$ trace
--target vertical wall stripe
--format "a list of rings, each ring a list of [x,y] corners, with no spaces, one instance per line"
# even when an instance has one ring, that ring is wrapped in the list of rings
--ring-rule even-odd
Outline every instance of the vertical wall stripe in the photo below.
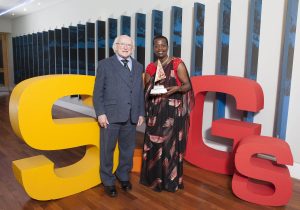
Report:
[[[55,45],[54,36],[54,32],[53,30],[49,30],[48,32],[49,36],[49,73],[51,74],[55,74]]]
[[[250,3],[250,12],[248,24],[248,36],[246,52],[246,62],[245,73],[245,77],[256,81],[257,75],[258,56],[259,52],[260,32],[261,18],[262,0],[251,0]],[[244,112],[244,115],[243,120],[249,122],[253,122],[254,114],[253,112]]]
[[[16,65],[17,69],[16,74],[17,74],[17,78],[15,78],[15,84],[19,84],[17,83],[21,82],[21,56],[20,51],[21,53],[20,46],[20,36],[17,36],[16,39],[16,60],[17,64]]]
[[[276,121],[275,119],[276,125],[274,135],[279,138],[284,139],[286,138],[286,132],[288,113],[290,95],[290,91],[292,74],[292,70],[294,54],[295,42],[295,37],[297,21],[298,5],[298,0],[288,0],[286,15],[286,19],[284,35],[284,44],[282,53],[281,57],[280,78],[279,86],[277,90],[277,102]]]
[[[21,56],[20,54],[21,72],[21,81],[25,80],[26,79],[25,68],[24,52],[24,36],[20,36],[20,52]]]
[[[194,3],[194,10],[193,27],[192,42],[191,63],[191,69],[190,74],[191,76],[195,76],[202,75],[203,57],[203,51],[204,31],[205,10],[205,5],[203,4],[198,3]]]
[[[34,68],[33,76],[38,76],[38,70],[39,72],[38,67],[38,47],[37,34],[35,33],[32,34],[33,38],[33,70]]]
[[[135,38],[135,44],[136,48],[135,53],[136,53],[135,57],[143,66],[145,70],[145,47],[146,29],[146,15],[141,13],[136,13],[135,18],[135,33],[136,31]]]
[[[300,76],[300,70],[299,72],[300,66],[300,22],[298,19],[297,24],[295,38],[295,47],[293,65],[293,72],[291,80],[290,95],[288,115],[287,123],[286,136],[286,141],[290,146],[293,155],[294,161],[295,162],[299,164],[300,162],[300,155],[299,150],[300,152],[299,135],[299,127],[300,111],[299,107],[300,99],[300,84],[299,80]],[[300,5],[298,2],[298,11],[300,11]],[[299,169],[295,174],[297,173],[299,178]]]
[[[114,41],[117,36],[117,19],[109,18],[108,19],[108,37],[109,35],[108,39],[109,55],[110,56],[114,55],[114,50],[113,52],[112,46]]]
[[[44,59],[44,74],[47,75],[49,74],[49,48],[48,39],[49,41],[48,33],[49,32],[45,31],[43,33],[43,43]]]
[[[120,24],[121,30],[121,35],[126,35],[130,36],[131,32],[130,34],[131,26],[131,17],[122,15],[121,18],[121,26]]]
[[[33,58],[32,54],[33,52],[32,43],[33,45],[32,41],[33,43],[32,38],[32,34],[29,34],[28,37],[28,78],[31,78],[33,75]]]
[[[179,57],[181,57],[181,48],[182,30],[182,8],[174,6],[172,6],[171,13],[171,27],[170,46],[170,56]]]
[[[17,37],[13,37],[12,39],[13,51],[13,60],[14,66],[13,64],[14,68],[14,84],[18,84],[19,82],[19,71],[17,57],[18,52],[16,51],[18,50],[17,47],[18,47],[17,44],[18,39]]]
[[[85,75],[86,75],[86,26],[82,24],[77,24],[77,35],[78,41],[77,45],[78,55],[78,74]]]
[[[219,21],[218,48],[217,54],[216,69],[216,74],[219,75],[227,75],[228,65],[229,42],[230,30],[230,25],[231,5],[231,1],[229,0],[221,0],[220,5],[219,17]],[[221,93],[217,93],[216,96],[215,106],[214,111],[214,116],[213,116],[215,120],[221,118],[223,118],[225,115],[226,95]]]
[[[55,51],[56,57],[55,70],[56,74],[62,74],[62,41],[61,36],[62,34],[61,29],[55,29]]]
[[[24,78],[27,79],[29,78],[29,69],[28,56],[29,58],[28,53],[28,35],[24,35],[23,38],[23,42],[24,58]]]
[[[151,31],[151,49],[152,61],[156,60],[156,56],[153,53],[153,46],[152,42],[154,37],[160,35],[162,35],[163,13],[164,12],[157,10],[152,10],[152,14]]]
[[[62,71],[63,69],[62,73],[65,74],[69,74],[69,29],[63,27],[62,30],[62,53],[63,63],[62,61],[63,66]]]
[[[96,23],[97,27],[97,57],[97,61],[99,61],[105,58],[106,57],[105,55],[106,41],[105,37],[106,37],[105,25],[105,21],[99,21],[99,19]]]
[[[70,56],[70,74],[78,74],[78,64],[77,45],[77,27],[75,26],[69,26],[69,33],[70,41],[69,39]]]
[[[38,39],[38,52],[39,70],[38,75],[41,76],[39,75],[44,75],[44,61],[43,57],[44,59],[43,54],[43,34],[40,32],[37,33]]]
[[[95,75],[95,23],[90,23],[88,22],[86,26],[87,26],[87,65],[88,75]]]

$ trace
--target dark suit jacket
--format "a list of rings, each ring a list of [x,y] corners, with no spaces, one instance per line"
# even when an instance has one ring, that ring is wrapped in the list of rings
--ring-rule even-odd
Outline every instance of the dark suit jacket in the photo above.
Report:
[[[138,62],[132,58],[132,72],[130,78],[128,71],[119,61],[116,55],[115,55],[103,60],[98,63],[97,73],[94,87],[93,100],[94,108],[97,116],[104,114],[107,116],[109,123],[124,122],[128,120],[129,114],[131,117],[131,121],[136,124],[139,116],[144,116],[145,113],[144,108],[144,95],[142,75],[143,73],[143,66]]]

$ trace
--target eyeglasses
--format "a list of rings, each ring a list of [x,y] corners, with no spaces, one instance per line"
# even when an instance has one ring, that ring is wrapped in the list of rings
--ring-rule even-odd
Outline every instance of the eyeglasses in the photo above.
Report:
[[[125,46],[129,48],[133,47],[132,46],[132,44],[120,43],[115,43],[117,44],[121,46],[121,47],[125,47]]]

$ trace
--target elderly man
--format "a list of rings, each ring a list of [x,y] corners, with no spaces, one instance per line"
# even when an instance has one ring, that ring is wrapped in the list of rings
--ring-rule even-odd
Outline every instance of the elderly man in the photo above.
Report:
[[[97,72],[94,89],[93,101],[96,114],[100,127],[100,176],[106,193],[111,197],[117,196],[117,191],[115,185],[115,178],[119,180],[122,189],[125,191],[131,190],[132,186],[129,174],[132,168],[133,156],[135,146],[136,132],[136,126],[142,124],[144,120],[144,101],[143,82],[142,78],[143,68],[141,64],[131,57],[134,47],[133,41],[129,36],[121,35],[114,40],[113,47],[115,54],[109,58],[101,60],[98,64]],[[115,174],[112,173],[113,163],[113,154],[118,140],[120,154],[119,157],[119,164]]]

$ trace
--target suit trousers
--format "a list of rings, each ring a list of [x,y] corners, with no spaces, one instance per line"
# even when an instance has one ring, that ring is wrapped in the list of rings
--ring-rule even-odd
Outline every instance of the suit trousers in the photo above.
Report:
[[[136,142],[136,124],[133,124],[130,119],[126,122],[120,123],[114,123],[108,124],[107,128],[102,128],[101,126],[100,133],[100,175],[102,182],[105,186],[110,186],[114,185],[116,179],[115,175],[122,181],[129,181],[129,174],[132,168],[133,164],[133,156]],[[118,141],[119,153],[119,163],[116,171],[114,176],[112,171],[113,167],[113,157],[114,151]]]

